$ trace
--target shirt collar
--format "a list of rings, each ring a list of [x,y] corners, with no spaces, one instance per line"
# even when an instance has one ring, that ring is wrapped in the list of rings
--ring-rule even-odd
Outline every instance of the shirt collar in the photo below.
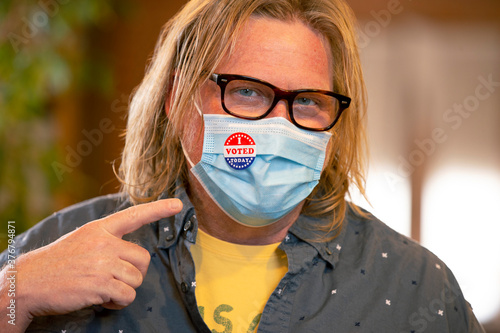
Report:
[[[197,225],[195,217],[194,219],[195,211],[193,206],[183,186],[179,186],[175,193],[175,197],[179,199],[184,204],[181,212],[171,217],[159,220],[158,227],[158,248],[167,248],[176,243],[180,234],[184,232],[191,241],[193,241],[196,235]],[[166,196],[162,196],[162,198],[166,198]]]
[[[330,223],[329,218],[316,218],[303,215],[300,215],[298,219],[289,230],[290,234],[313,247],[317,251],[321,258],[333,266],[339,261],[339,256],[342,249],[342,242],[345,232],[344,227],[340,231],[337,229],[332,231],[326,238],[333,238],[329,241],[321,241],[322,233],[313,227]],[[183,186],[179,186],[174,196],[183,202],[183,208],[181,212],[172,217],[161,219],[158,224],[158,248],[167,248],[176,243],[180,234],[183,232],[190,242],[194,242],[196,237],[197,225],[194,208]],[[283,243],[287,243],[287,238]]]
[[[339,259],[342,248],[343,239],[345,238],[345,228],[335,229],[327,234],[326,235],[317,228],[317,226],[326,225],[332,222],[327,218],[316,218],[304,215],[300,215],[296,222],[292,226],[289,231],[289,232],[302,241],[310,245],[317,251],[321,258],[330,264],[334,268]],[[330,239],[326,241],[321,239]]]

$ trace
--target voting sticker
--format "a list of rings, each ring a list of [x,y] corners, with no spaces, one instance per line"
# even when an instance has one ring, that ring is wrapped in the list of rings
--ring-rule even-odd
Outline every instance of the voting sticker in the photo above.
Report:
[[[232,168],[240,170],[248,168],[252,164],[255,159],[256,153],[256,147],[255,142],[252,137],[247,134],[240,132],[232,134],[228,137],[224,144],[224,156],[226,161]]]

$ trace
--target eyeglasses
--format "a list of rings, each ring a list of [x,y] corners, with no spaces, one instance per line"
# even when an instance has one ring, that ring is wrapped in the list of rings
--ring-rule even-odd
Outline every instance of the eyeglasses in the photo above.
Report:
[[[288,113],[293,124],[300,128],[313,131],[325,131],[330,129],[335,125],[343,111],[350,106],[351,98],[330,91],[313,89],[287,90],[280,89],[267,82],[254,78],[240,75],[220,74],[213,74],[210,78],[221,88],[221,103],[224,111],[233,116],[245,119],[256,120],[264,118],[270,113],[279,101],[286,100],[288,104]]]

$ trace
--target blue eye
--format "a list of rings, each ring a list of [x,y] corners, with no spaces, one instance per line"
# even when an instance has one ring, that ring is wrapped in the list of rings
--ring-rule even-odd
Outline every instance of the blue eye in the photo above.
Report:
[[[312,106],[317,104],[311,99],[303,97],[296,99],[296,102],[299,104],[306,106]]]
[[[250,97],[250,96],[254,96],[256,94],[255,91],[247,88],[243,88],[245,89],[239,89],[238,92],[240,94],[243,96]]]

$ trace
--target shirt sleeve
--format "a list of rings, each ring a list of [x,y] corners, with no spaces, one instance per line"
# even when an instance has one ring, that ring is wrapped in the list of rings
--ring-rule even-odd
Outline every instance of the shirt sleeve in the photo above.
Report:
[[[446,304],[448,312],[454,312],[458,314],[458,320],[450,316],[448,319],[449,332],[458,332],[481,333],[485,332],[482,326],[478,321],[469,302],[465,298],[452,272],[445,266],[446,278],[445,285],[439,299]],[[467,327],[467,331],[463,330]]]

